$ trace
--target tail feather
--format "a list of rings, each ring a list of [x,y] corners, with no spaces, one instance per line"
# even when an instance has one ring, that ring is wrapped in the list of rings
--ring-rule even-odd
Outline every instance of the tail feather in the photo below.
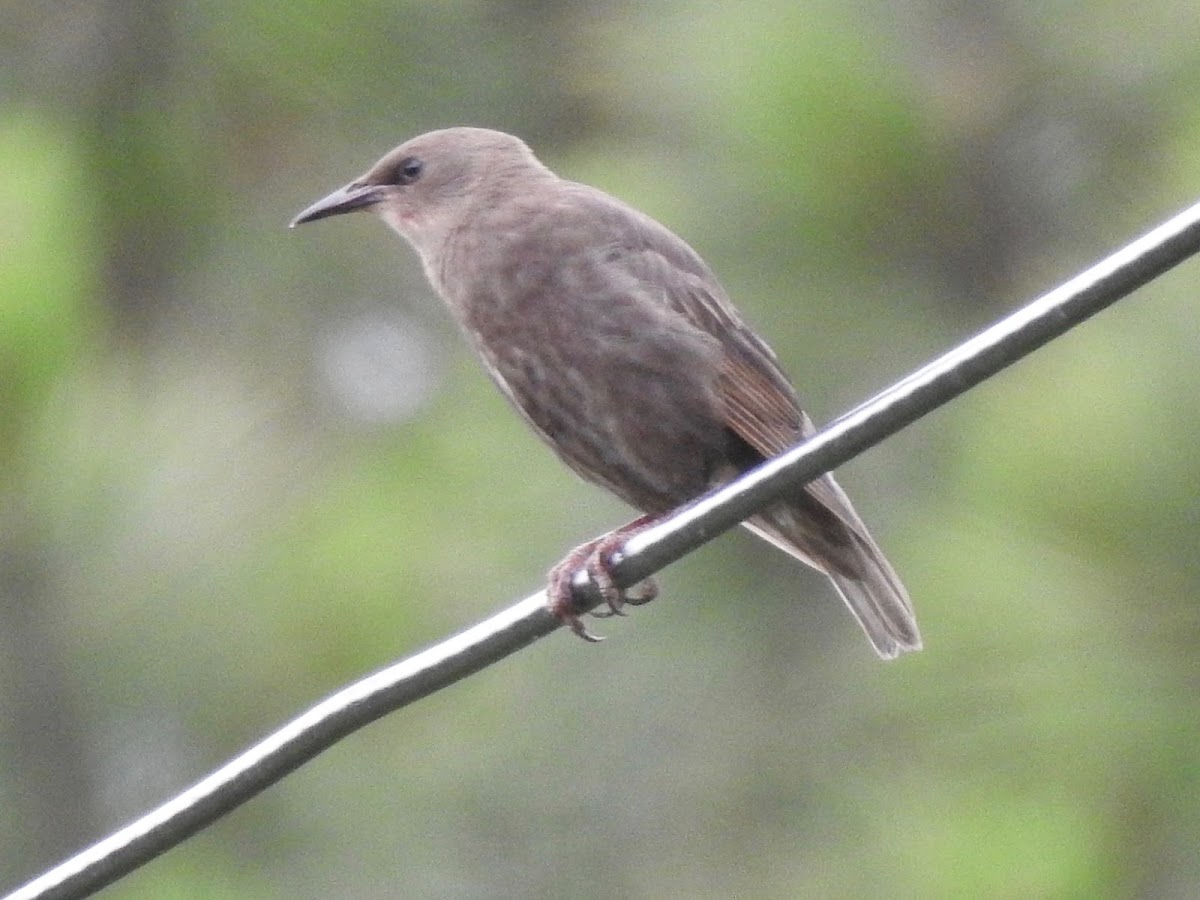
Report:
[[[882,659],[892,659],[904,652],[921,650],[922,642],[908,595],[900,583],[886,578],[868,576],[860,580],[831,572],[826,573]],[[871,561],[871,568],[880,569],[877,575],[890,566],[881,555]]]
[[[804,510],[812,504],[781,504],[744,523],[747,528],[791,555],[828,576],[881,658],[892,659],[904,652],[920,650],[922,643],[909,596],[896,573],[868,532],[835,482],[832,486],[841,501],[835,518],[824,518],[818,523]],[[831,527],[842,533],[834,535],[828,533]]]

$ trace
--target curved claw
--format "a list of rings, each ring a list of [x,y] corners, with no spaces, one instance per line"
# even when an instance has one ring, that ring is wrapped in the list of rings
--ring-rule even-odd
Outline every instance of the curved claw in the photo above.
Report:
[[[588,642],[597,643],[604,639],[587,630],[583,624],[575,606],[574,600],[573,577],[584,562],[581,552],[588,546],[584,545],[574,551],[565,559],[553,568],[549,574],[546,591],[548,609],[563,625],[567,627],[577,636]]]
[[[646,604],[655,599],[659,593],[657,582],[652,578],[648,577],[627,590],[624,595],[624,601],[630,605],[637,606]]]
[[[599,592],[607,609],[591,613],[598,618],[628,615],[622,608],[626,603],[639,606],[657,597],[658,589],[653,579],[648,578],[626,591],[617,586],[611,574],[612,556],[630,536],[649,526],[653,520],[647,516],[576,548],[551,570],[548,577],[547,604],[550,612],[579,637],[593,643],[601,641],[602,637],[593,634],[584,627],[575,606],[573,579],[581,569],[585,571]]]
[[[563,594],[561,585],[555,585],[553,578],[551,584],[547,591],[549,611],[565,626],[571,630],[575,635],[586,641],[593,643],[600,643],[606,638],[588,631],[581,619],[574,609],[573,598],[569,591],[569,581],[567,585],[567,593]]]
[[[604,636],[595,634],[587,630],[580,620],[577,617],[574,622],[568,625],[574,634],[584,640],[591,643],[600,643],[607,639]]]

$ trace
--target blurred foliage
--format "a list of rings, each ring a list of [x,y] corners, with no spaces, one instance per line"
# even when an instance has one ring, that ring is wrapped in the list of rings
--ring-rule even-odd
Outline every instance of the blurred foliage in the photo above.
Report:
[[[506,409],[433,301],[411,253],[365,215],[288,233],[288,218],[408,136],[451,123],[490,125],[522,134],[554,169],[622,196],[689,237],[778,350],[819,420],[827,419],[1195,198],[1200,187],[1194,11],[1187,4],[833,3],[460,2],[168,4],[107,0],[91,4],[8,4],[0,15],[0,457],[0,882],[12,886],[181,789],[324,693],[532,591],[564,549],[628,516],[619,504],[571,478]],[[1200,480],[1195,264],[1187,265],[847,467],[843,479],[915,595],[928,650],[879,666],[824,582],[747,537],[728,537],[666,573],[662,601],[604,629],[614,638],[597,650],[560,635],[348,740],[247,806],[107,891],[112,897],[922,897],[1195,896],[1200,890],[1200,677],[1196,482]]]

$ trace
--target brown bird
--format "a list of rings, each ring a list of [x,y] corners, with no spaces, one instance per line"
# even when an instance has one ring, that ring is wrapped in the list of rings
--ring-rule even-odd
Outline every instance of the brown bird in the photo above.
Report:
[[[519,138],[494,130],[460,127],[426,133],[397,147],[356,180],[301,212],[292,225],[365,208],[374,211],[418,252],[429,280],[451,310],[502,392],[569,467],[647,514],[631,524],[576,549],[550,573],[550,609],[579,635],[591,638],[577,619],[570,578],[585,567],[616,612],[624,599],[649,599],[654,586],[626,598],[606,572],[612,554],[629,535],[678,507],[803,440],[815,430],[770,348],[745,325],[715,276],[694,250],[664,226],[601,190],[560,178],[540,162]],[[830,578],[881,658],[922,647],[908,593],[833,477],[826,475],[794,491],[743,524],[749,529]]]

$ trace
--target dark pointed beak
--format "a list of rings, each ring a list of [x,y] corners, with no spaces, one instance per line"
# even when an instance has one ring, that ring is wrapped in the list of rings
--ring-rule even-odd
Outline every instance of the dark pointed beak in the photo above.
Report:
[[[353,183],[334,192],[305,209],[290,222],[289,227],[293,229],[296,225],[373,206],[383,199],[383,192],[379,186],[367,184]]]

